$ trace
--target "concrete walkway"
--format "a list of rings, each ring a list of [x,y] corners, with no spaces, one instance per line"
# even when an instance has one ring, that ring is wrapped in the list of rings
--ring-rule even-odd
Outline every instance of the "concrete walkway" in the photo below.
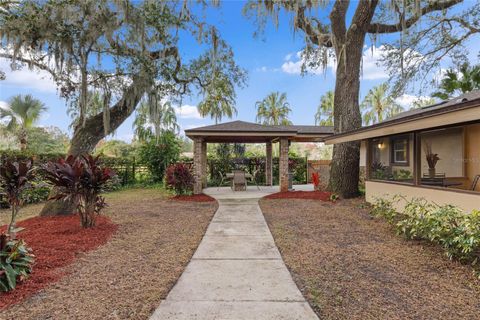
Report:
[[[177,283],[152,316],[150,320],[185,320],[189,319],[208,320],[212,319],[259,320],[297,319],[308,320],[318,319],[296,286],[281,257],[258,205],[258,198],[276,191],[274,188],[263,188],[260,192],[250,187],[247,192],[232,192],[227,188],[205,190],[219,201],[220,206],[195,254]]]

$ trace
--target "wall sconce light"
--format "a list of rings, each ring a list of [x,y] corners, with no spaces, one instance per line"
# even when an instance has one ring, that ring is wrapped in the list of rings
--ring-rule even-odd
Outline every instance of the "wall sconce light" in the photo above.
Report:
[[[383,149],[384,147],[384,145],[382,141],[380,141],[377,145],[378,149]]]

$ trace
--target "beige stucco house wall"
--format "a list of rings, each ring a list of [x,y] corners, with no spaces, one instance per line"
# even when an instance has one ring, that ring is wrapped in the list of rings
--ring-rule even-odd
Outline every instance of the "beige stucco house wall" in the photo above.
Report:
[[[401,195],[407,199],[411,200],[413,198],[422,198],[440,205],[450,204],[457,206],[467,212],[470,212],[475,209],[480,211],[480,193],[469,193],[457,192],[446,189],[442,190],[441,188],[428,188],[396,184],[386,182],[370,181],[366,181],[366,201],[372,203],[377,198],[385,197],[390,198],[396,195]],[[402,211],[405,203],[404,201],[401,201],[396,204],[396,208],[398,211]]]

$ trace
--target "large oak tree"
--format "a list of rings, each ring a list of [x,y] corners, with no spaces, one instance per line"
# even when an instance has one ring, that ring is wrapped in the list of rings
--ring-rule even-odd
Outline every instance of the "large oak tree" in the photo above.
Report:
[[[329,1],[323,0],[301,0],[293,1],[251,0],[245,7],[246,14],[254,19],[262,30],[270,17],[278,25],[279,16],[285,12],[291,16],[294,31],[301,31],[305,36],[305,47],[303,51],[304,69],[311,67],[326,67],[331,58],[336,62],[336,73],[334,97],[334,130],[336,134],[351,131],[361,127],[362,122],[359,107],[360,78],[365,39],[369,34],[376,42],[389,41],[390,67],[397,68],[395,74],[402,74],[405,69],[405,58],[414,59],[416,63],[430,63],[447,50],[458,45],[476,31],[475,16],[458,14],[448,15],[449,10],[462,0],[423,1],[419,0],[394,0],[382,2],[375,0],[360,0],[352,3],[346,0]],[[331,190],[340,194],[344,197],[350,197],[358,195],[359,165],[359,150],[360,146],[358,142],[341,143],[334,145],[329,186]],[[391,37],[380,38],[384,34],[397,34],[402,39],[410,39],[409,44],[420,48],[428,38],[435,39],[435,32],[439,33],[444,24],[457,24],[459,28],[467,30],[464,38],[458,39],[452,35],[443,41],[437,41],[431,55],[426,60],[419,59],[419,52],[403,46],[404,41],[392,42]],[[416,29],[411,31],[414,35],[408,34],[415,25]],[[414,77],[411,73],[409,79]]]
[[[49,72],[59,88],[59,93],[78,108],[78,117],[68,153],[75,155],[91,151],[99,141],[119,127],[134,111],[141,99],[147,97],[161,109],[164,97],[179,104],[185,95],[197,95],[201,97],[224,96],[234,103],[234,90],[222,91],[226,87],[242,86],[245,81],[245,72],[235,64],[232,50],[220,36],[215,27],[203,21],[205,10],[216,3],[181,1],[75,0],[55,0],[41,1],[6,1],[0,11],[0,35],[3,49],[0,56],[11,60],[13,69],[25,67]],[[89,114],[88,95],[89,90],[99,92],[104,99],[102,112],[93,115]],[[57,208],[47,205],[43,212],[49,214],[69,211],[64,205]],[[187,43],[190,51],[184,50]]]

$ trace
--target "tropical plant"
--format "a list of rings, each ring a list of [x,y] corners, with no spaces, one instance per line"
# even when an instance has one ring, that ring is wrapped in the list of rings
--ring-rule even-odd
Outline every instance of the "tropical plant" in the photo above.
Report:
[[[371,89],[365,97],[361,105],[361,109],[364,111],[363,116],[363,120],[366,125],[372,124],[384,121],[384,120],[397,114],[403,111],[403,109],[400,105],[395,102],[395,100],[388,92],[389,89],[388,84],[384,83]]]
[[[465,62],[457,69],[451,68],[446,71],[440,83],[439,87],[439,91],[434,92],[432,96],[445,100],[459,95],[463,93],[467,93],[476,90],[480,89],[480,65],[470,66],[469,63]]]
[[[237,115],[237,110],[235,107],[235,99],[236,97],[234,85],[230,82],[222,75],[217,72],[215,72],[209,91],[206,95],[204,100],[199,103],[197,107],[200,115],[203,117],[209,116],[214,119],[216,124],[221,121],[224,116],[231,118],[235,115]]]
[[[376,217],[381,217],[385,219],[390,223],[393,223],[398,214],[393,205],[395,201],[390,199],[384,198],[375,198],[372,207],[372,209],[370,210],[370,214]]]
[[[4,234],[0,234],[0,291],[7,292],[15,289],[18,282],[25,280],[31,272],[34,260],[34,256],[30,253],[31,249],[27,248],[24,241],[20,239],[20,240],[9,239],[8,235]]]
[[[42,113],[46,111],[47,109],[42,102],[31,95],[21,96],[23,95],[17,95],[10,99],[9,105],[5,108],[0,108],[0,119],[8,119],[7,129],[16,133],[18,136],[21,148],[23,150],[27,149],[28,139],[28,135],[27,130],[32,128],[36,122],[40,119]]]
[[[158,139],[154,138],[143,142],[138,149],[138,154],[139,162],[147,166],[152,175],[152,182],[162,182],[164,177],[165,170],[169,165],[178,161],[180,156],[181,142],[173,132],[165,131]]]
[[[289,114],[291,111],[289,103],[287,102],[287,98],[286,93],[272,92],[266,97],[262,100],[256,102],[255,106],[257,110],[256,122],[261,123],[265,125],[289,125],[292,123],[288,118]]]
[[[169,101],[162,101],[157,97],[152,97],[151,95],[150,99],[143,101],[137,109],[135,119],[133,123],[134,135],[141,141],[145,141],[153,138],[157,138],[161,135],[163,131],[169,131],[176,132],[179,128],[176,115],[174,109]]]
[[[56,162],[49,161],[43,168],[46,179],[59,191],[49,199],[54,200],[61,200],[68,201],[74,204],[80,217],[82,227],[89,228],[95,226],[95,218],[106,205],[104,198],[100,194],[104,189],[108,181],[116,175],[110,168],[104,168],[99,165],[99,157],[93,157],[90,155],[84,155],[76,157],[71,155],[65,159],[61,159]]]
[[[165,183],[166,187],[174,190],[177,195],[181,195],[190,193],[193,189],[194,184],[195,180],[191,172],[189,167],[183,163],[177,163],[169,166],[166,171],[165,178]]]
[[[11,217],[8,229],[8,233],[12,239],[15,239],[16,229],[15,225],[16,221],[16,217],[20,208],[23,203],[22,194],[26,189],[30,187],[30,182],[34,175],[32,160],[16,161],[5,160],[0,166],[0,185],[7,197],[11,210]]]
[[[438,154],[434,154],[432,150],[432,143],[429,141],[425,141],[424,146],[425,157],[428,164],[429,169],[435,169],[437,163],[440,159],[438,156]]]
[[[333,126],[334,122],[334,92],[329,90],[326,94],[321,97],[320,103],[315,114],[315,124],[322,126]]]

